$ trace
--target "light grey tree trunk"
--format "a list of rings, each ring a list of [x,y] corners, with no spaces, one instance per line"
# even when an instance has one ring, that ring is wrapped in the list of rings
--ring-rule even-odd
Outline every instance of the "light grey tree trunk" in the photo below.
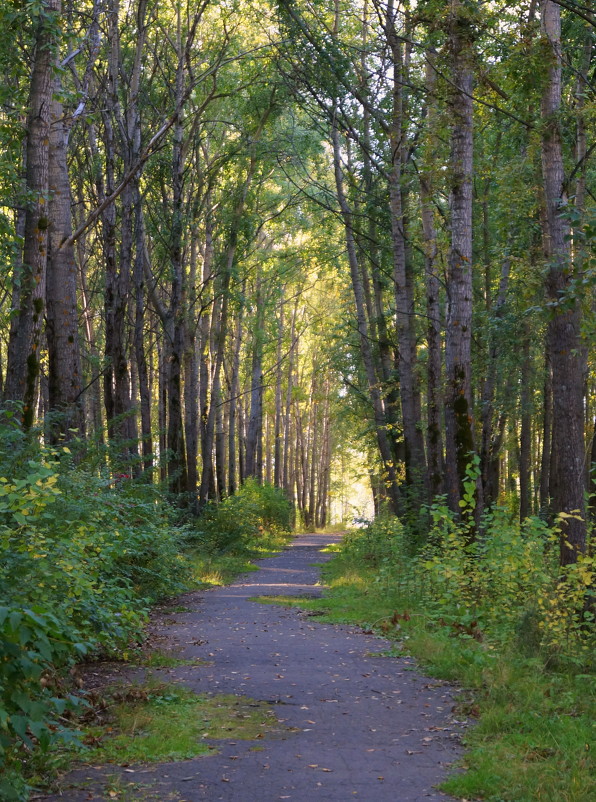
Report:
[[[70,439],[75,429],[80,437],[85,435],[82,396],[82,373],[79,340],[77,299],[77,272],[73,245],[60,246],[72,234],[71,207],[71,195],[67,161],[68,138],[69,128],[65,119],[63,106],[58,98],[61,91],[60,82],[56,80],[56,92],[52,105],[52,120],[49,148],[49,190],[48,213],[50,224],[46,284],[46,333],[48,348],[48,388],[50,409],[57,414],[52,421],[51,434],[53,440]]]

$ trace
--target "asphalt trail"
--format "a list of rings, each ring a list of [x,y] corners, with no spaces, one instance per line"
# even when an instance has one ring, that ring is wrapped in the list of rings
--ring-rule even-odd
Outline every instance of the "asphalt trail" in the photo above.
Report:
[[[179,600],[189,611],[164,616],[155,624],[154,633],[161,645],[176,649],[183,657],[205,660],[206,664],[153,671],[169,681],[180,681],[199,693],[231,693],[269,701],[282,726],[258,741],[217,742],[220,752],[179,763],[125,767],[84,767],[66,777],[61,794],[45,799],[68,802],[111,798],[106,790],[106,775],[117,776],[129,789],[123,800],[270,802],[274,800],[342,802],[355,799],[370,802],[442,802],[450,798],[435,789],[459,755],[459,723],[453,720],[454,688],[419,674],[412,659],[374,657],[392,644],[354,628],[322,624],[296,609],[250,602],[250,596],[319,594],[319,569],[312,564],[330,558],[319,550],[340,537],[332,535],[300,535],[281,555],[259,562],[260,571],[241,577],[231,586],[187,594]],[[127,672],[125,676],[102,676],[102,681],[140,679],[139,673]]]

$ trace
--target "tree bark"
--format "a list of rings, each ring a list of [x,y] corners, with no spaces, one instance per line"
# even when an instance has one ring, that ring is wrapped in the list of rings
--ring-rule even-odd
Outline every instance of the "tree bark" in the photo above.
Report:
[[[472,174],[473,166],[472,43],[473,39],[468,19],[469,9],[464,8],[460,0],[451,0],[449,47],[453,85],[450,102],[452,121],[450,176],[451,243],[448,263],[447,292],[448,298],[445,351],[446,373],[446,394],[445,398],[447,493],[451,509],[458,510],[470,454],[475,451],[472,420],[471,367],[472,294]]]
[[[390,128],[391,161],[389,175],[389,191],[391,215],[391,233],[393,257],[393,272],[398,350],[398,369],[405,448],[406,477],[409,484],[418,484],[425,487],[427,481],[423,438],[418,411],[417,397],[418,391],[415,370],[416,355],[414,325],[414,307],[411,287],[407,272],[404,210],[402,200],[402,155],[404,127],[402,106],[403,66],[402,44],[397,36],[393,0],[387,6],[386,33],[392,56],[393,81],[392,88],[392,114]],[[417,498],[421,503],[422,497],[418,494]]]
[[[352,287],[356,308],[357,327],[359,335],[360,348],[367,379],[369,395],[373,411],[375,430],[380,453],[387,479],[387,484],[393,512],[398,515],[400,500],[400,496],[392,453],[387,432],[387,423],[379,390],[367,324],[364,295],[359,268],[353,231],[352,216],[345,194],[339,144],[339,135],[335,124],[332,130],[335,181],[338,200],[344,226]]]
[[[258,483],[262,483],[262,460],[259,460],[259,446],[262,441],[263,413],[263,348],[264,306],[262,291],[262,283],[260,273],[257,271],[255,305],[256,303],[255,326],[253,332],[253,338],[250,405],[250,412],[246,443],[246,475],[255,478]]]
[[[73,245],[60,249],[62,241],[68,238],[72,230],[71,211],[71,195],[67,161],[67,153],[69,128],[66,122],[62,105],[58,98],[61,88],[58,78],[56,84],[56,94],[52,103],[52,121],[49,146],[49,189],[48,216],[50,225],[46,283],[46,335],[48,347],[48,380],[49,406],[54,414],[50,428],[52,440],[71,439],[75,430],[80,437],[85,435],[82,397],[82,371],[79,342],[77,296],[77,272]]]
[[[136,247],[133,278],[135,291],[135,305],[134,348],[139,386],[141,421],[141,432],[143,463],[143,468],[149,480],[153,467],[153,444],[151,420],[151,394],[144,340],[145,330],[145,300],[146,250],[144,223],[141,196],[137,185],[134,190],[135,220],[135,237]]]
[[[425,273],[427,332],[427,457],[429,489],[431,499],[443,492],[444,479],[443,439],[441,422],[442,414],[442,388],[441,384],[442,364],[442,353],[441,344],[442,324],[440,302],[441,279],[439,274],[437,238],[434,220],[434,206],[432,172],[432,159],[434,155],[431,148],[436,139],[434,131],[435,115],[431,98],[428,102],[429,148],[431,152],[425,156],[420,178],[420,192],[422,227],[425,256]],[[426,88],[432,93],[436,84],[436,73],[428,59],[426,70]]]
[[[545,516],[550,506],[550,469],[552,445],[552,382],[550,364],[547,356],[545,361],[544,370],[543,409],[542,436],[542,445],[540,479],[540,511]]]
[[[282,292],[279,305],[278,330],[277,339],[276,362],[275,407],[274,429],[273,484],[277,487],[283,487],[282,480],[283,467],[282,454],[283,442],[282,438],[283,434],[282,384],[283,374],[282,354],[283,348],[284,326],[284,292],[282,287]]]
[[[568,515],[563,522],[560,544],[560,561],[563,566],[577,561],[578,555],[586,551],[586,531],[584,489],[583,379],[580,330],[580,308],[576,297],[567,297],[562,305],[562,298],[573,276],[569,239],[570,227],[563,214],[566,202],[565,183],[559,113],[561,102],[561,22],[560,7],[551,0],[542,0],[541,30],[543,43],[547,49],[547,77],[542,98],[542,168],[546,206],[548,271],[546,279],[546,291],[552,307],[547,336],[547,346],[553,376],[554,496],[554,512]]]
[[[243,325],[243,305],[240,305],[237,315],[234,338],[230,387],[229,416],[228,453],[228,482],[229,494],[233,495],[237,489],[238,474],[237,453],[237,420],[238,398],[240,386],[240,353],[242,341]],[[242,294],[244,297],[244,287]]]
[[[530,345],[529,332],[525,331],[522,346],[521,389],[520,405],[521,409],[521,424],[519,454],[520,500],[520,522],[524,521],[531,513],[531,489],[530,485],[532,418],[532,407],[531,403],[532,391],[531,382],[532,378],[530,352]]]
[[[12,311],[17,323],[11,330],[4,395],[5,400],[23,402],[22,418],[27,429],[33,424],[36,387],[40,369],[40,340],[44,311],[49,220],[47,204],[49,180],[49,148],[55,57],[61,10],[61,0],[43,0],[35,37],[35,50],[26,124],[25,181],[26,200],[22,267],[15,273],[14,282],[20,284],[17,308]]]
[[[494,481],[495,458],[497,459],[501,441],[497,433],[495,441],[494,421],[495,393],[498,370],[499,344],[496,331],[490,331],[488,336],[489,346],[487,358],[486,375],[482,387],[482,402],[481,423],[482,427],[481,442],[481,474],[484,502],[487,507],[496,502],[498,493],[498,483]],[[497,324],[504,315],[510,276],[511,261],[508,257],[503,260],[497,296],[494,302],[489,302],[492,321]]]

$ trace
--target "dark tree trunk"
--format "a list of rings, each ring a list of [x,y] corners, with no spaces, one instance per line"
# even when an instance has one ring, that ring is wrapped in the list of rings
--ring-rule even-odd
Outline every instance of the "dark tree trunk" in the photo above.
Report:
[[[251,392],[250,397],[251,401],[246,444],[246,475],[255,478],[260,485],[262,481],[262,458],[259,460],[259,451],[262,440],[263,412],[263,341],[264,309],[261,279],[258,274],[256,286],[256,304],[255,327],[253,333],[252,368],[251,375]]]
[[[450,506],[454,511],[458,510],[468,464],[475,449],[472,420],[471,366],[472,288],[472,195],[473,139],[472,70],[473,56],[471,34],[468,18],[469,10],[458,0],[453,0],[451,5],[449,45],[453,86],[451,91],[450,110],[452,119],[450,208],[451,214],[451,244],[448,263],[447,292],[448,299],[445,352],[446,370],[446,394],[445,399],[447,492]]]
[[[158,351],[158,415],[159,437],[159,452],[160,482],[165,483],[167,479],[167,462],[166,458],[167,442],[167,364],[168,352],[167,345],[163,337],[159,340]]]
[[[441,277],[439,273],[437,240],[434,219],[434,204],[431,171],[431,161],[434,155],[432,152],[425,156],[424,167],[420,178],[422,227],[425,253],[425,273],[427,332],[427,464],[430,498],[443,493],[444,475],[443,442],[441,421],[442,413],[442,387],[441,383],[442,363],[441,335],[442,327],[440,300]],[[436,82],[435,71],[429,60],[426,70],[426,85],[429,92],[433,92]],[[428,115],[431,132],[431,146],[434,142],[435,111],[429,99]]]
[[[553,384],[554,512],[568,515],[563,522],[560,546],[560,558],[562,566],[576,562],[579,554],[586,551],[584,456],[582,343],[580,337],[580,305],[573,296],[562,306],[557,305],[573,277],[569,240],[569,225],[562,214],[566,202],[565,183],[559,114],[561,102],[561,30],[560,7],[551,0],[542,0],[542,34],[547,56],[547,76],[542,99],[542,168],[546,206],[548,271],[546,281],[547,296],[554,306],[548,325],[547,347],[552,369]]]
[[[529,332],[524,332],[521,374],[521,396],[520,400],[521,412],[521,424],[519,460],[520,494],[520,521],[523,522],[531,513],[531,493],[530,480],[531,458],[532,412],[531,398],[532,394],[531,380],[532,382]]]
[[[23,425],[28,428],[33,424],[36,389],[40,367],[40,340],[44,311],[49,219],[47,210],[50,127],[54,78],[56,40],[60,20],[61,0],[44,0],[35,37],[35,50],[26,125],[25,190],[27,194],[24,226],[23,257],[22,267],[15,273],[14,282],[19,283],[18,306],[13,312],[16,323],[11,329],[8,351],[7,373],[4,390],[4,399],[23,402]]]
[[[489,346],[487,360],[486,375],[482,388],[482,404],[481,421],[482,425],[481,446],[481,466],[484,503],[488,507],[496,502],[498,494],[498,483],[494,481],[495,462],[498,458],[501,440],[498,431],[495,437],[494,422],[495,390],[498,371],[499,344],[496,332],[498,325],[489,335]],[[502,263],[500,280],[497,297],[494,303],[490,303],[492,319],[496,322],[500,321],[504,313],[509,283],[511,262],[507,257]]]
[[[135,238],[136,248],[134,268],[135,306],[134,347],[139,387],[143,468],[149,480],[153,467],[153,448],[151,418],[151,394],[144,340],[145,330],[145,298],[146,248],[141,196],[137,185],[135,191]]]
[[[283,446],[282,433],[283,427],[282,390],[283,368],[282,357],[284,330],[284,299],[282,291],[279,307],[278,330],[277,340],[276,363],[275,408],[274,433],[274,454],[273,459],[274,463],[273,482],[276,487],[283,487],[282,476],[283,472],[282,451]]]
[[[242,340],[242,328],[243,308],[241,305],[237,317],[234,338],[230,387],[229,418],[228,451],[228,460],[229,464],[228,477],[229,494],[233,495],[237,489],[238,466],[237,461],[237,421],[238,397],[240,386],[240,352]]]
[[[293,491],[290,477],[292,462],[290,458],[291,440],[291,409],[295,355],[297,350],[296,323],[298,304],[297,298],[293,307],[290,335],[290,348],[289,352],[284,419],[284,437],[283,460],[282,485],[290,499],[293,500]]]
[[[415,372],[416,350],[415,345],[413,296],[407,269],[405,222],[402,193],[402,154],[404,129],[402,87],[404,81],[402,43],[397,36],[395,25],[393,0],[389,1],[387,12],[387,29],[386,33],[392,56],[393,82],[392,90],[393,98],[390,138],[392,159],[389,175],[389,191],[391,215],[391,234],[393,254],[393,272],[398,350],[398,369],[405,448],[406,477],[409,484],[418,484],[424,487],[426,483],[426,472],[423,437],[420,425],[417,381]],[[418,494],[417,498],[421,503],[423,498]]]
[[[187,481],[187,493],[194,507],[196,497],[198,478],[199,403],[199,369],[196,336],[196,326],[193,315],[188,311],[185,329],[186,337],[184,355],[184,427],[186,451]],[[191,245],[191,251],[188,282],[191,292],[196,293],[198,247],[195,233]]]
[[[398,515],[400,498],[392,452],[387,432],[387,423],[378,384],[367,324],[364,295],[358,262],[353,232],[352,215],[345,194],[337,127],[334,125],[332,133],[333,141],[335,181],[339,205],[344,225],[353,294],[355,299],[357,323],[362,358],[366,374],[369,394],[373,411],[375,430],[380,453],[388,479],[388,491],[390,495],[393,512]]]

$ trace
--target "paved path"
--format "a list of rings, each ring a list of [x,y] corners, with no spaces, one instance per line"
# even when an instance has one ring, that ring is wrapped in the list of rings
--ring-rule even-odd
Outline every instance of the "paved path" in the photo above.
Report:
[[[220,753],[180,763],[122,769],[111,767],[109,772],[152,787],[147,797],[140,790],[125,799],[246,802],[271,802],[282,799],[294,802],[362,800],[368,802],[443,802],[448,798],[434,788],[459,754],[457,727],[451,719],[452,688],[419,675],[408,658],[379,658],[371,655],[390,647],[390,643],[352,628],[322,624],[298,610],[248,601],[255,595],[318,594],[319,569],[312,564],[329,558],[319,550],[339,537],[331,535],[303,535],[296,538],[289,549],[275,557],[259,562],[260,571],[241,577],[231,586],[188,594],[181,600],[190,611],[169,616],[157,626],[157,635],[164,638],[185,657],[206,659],[210,664],[163,670],[166,678],[180,680],[197,692],[232,693],[269,701],[284,726],[297,730],[275,732],[256,742],[222,742]],[[107,798],[94,789],[106,770],[88,768],[76,772],[75,778],[91,780],[85,791],[65,788],[61,796],[49,797],[69,802]]]

